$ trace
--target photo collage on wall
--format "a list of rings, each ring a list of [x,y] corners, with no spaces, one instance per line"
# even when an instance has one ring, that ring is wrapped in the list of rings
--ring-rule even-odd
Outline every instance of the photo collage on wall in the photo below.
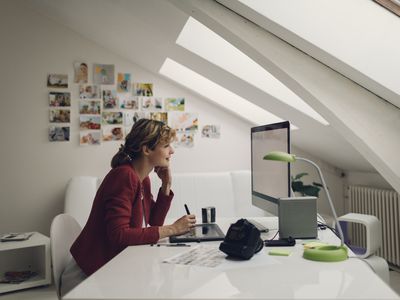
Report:
[[[185,97],[175,97],[163,98],[155,95],[153,83],[133,81],[130,73],[122,73],[118,72],[115,77],[115,66],[111,64],[93,64],[93,77],[92,84],[89,80],[89,65],[85,62],[74,62],[74,82],[77,88],[79,101],[79,115],[80,145],[99,145],[104,142],[115,141],[123,141],[134,123],[141,118],[148,118],[164,122],[177,131],[177,136],[173,146],[190,148],[194,146],[194,137],[198,130],[198,114],[185,112]],[[66,91],[58,92],[51,91],[49,95],[50,107],[50,123],[68,123],[68,126],[51,126],[49,133],[49,141],[70,141],[70,121],[71,93]],[[48,87],[57,88],[68,88],[68,75],[50,74],[48,78]],[[205,125],[202,130],[201,137],[210,138],[219,138],[220,132],[218,125]]]
[[[47,77],[47,87],[49,90],[48,94],[49,112],[49,120],[50,124],[48,134],[48,138],[50,142],[64,142],[70,140],[70,130],[71,94],[68,90],[68,75],[64,74],[49,74]]]

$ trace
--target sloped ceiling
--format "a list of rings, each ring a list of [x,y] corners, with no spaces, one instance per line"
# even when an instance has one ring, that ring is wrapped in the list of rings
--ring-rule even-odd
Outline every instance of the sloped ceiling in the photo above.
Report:
[[[84,37],[148,70],[157,74],[165,59],[169,57],[264,108],[270,111],[283,119],[287,119],[299,126],[299,130],[293,131],[292,138],[292,144],[344,170],[365,171],[376,171],[373,167],[338,133],[329,126],[325,126],[306,116],[268,94],[255,88],[251,85],[177,45],[176,41],[189,16],[179,10],[167,1],[147,0],[27,0],[26,3],[37,12],[54,20],[70,28]]]

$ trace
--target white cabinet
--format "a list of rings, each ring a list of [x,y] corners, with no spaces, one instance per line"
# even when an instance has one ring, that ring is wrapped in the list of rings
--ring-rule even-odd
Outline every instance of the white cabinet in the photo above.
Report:
[[[0,293],[10,292],[12,291],[50,284],[51,280],[50,246],[50,239],[42,234],[35,232],[29,239],[24,241],[0,242],[0,277],[1,279],[6,271],[31,271],[37,273],[37,275],[27,280],[17,284],[4,283],[0,283]]]

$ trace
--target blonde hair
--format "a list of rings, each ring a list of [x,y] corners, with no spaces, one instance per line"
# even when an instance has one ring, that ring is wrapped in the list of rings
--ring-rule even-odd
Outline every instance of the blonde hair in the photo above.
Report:
[[[172,142],[176,135],[175,130],[164,124],[163,122],[149,119],[140,119],[133,125],[131,130],[125,139],[125,144],[120,146],[119,151],[114,156],[111,161],[111,167],[114,168],[124,164],[130,163],[141,156],[143,146],[146,146],[153,151],[159,143],[168,143]]]

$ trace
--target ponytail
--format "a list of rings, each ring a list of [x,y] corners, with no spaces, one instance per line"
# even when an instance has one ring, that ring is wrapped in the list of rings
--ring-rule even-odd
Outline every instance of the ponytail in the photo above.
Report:
[[[131,156],[127,153],[125,151],[125,146],[121,144],[119,150],[113,157],[111,161],[111,167],[114,168],[115,168],[121,165],[131,163],[132,161],[132,160]]]

